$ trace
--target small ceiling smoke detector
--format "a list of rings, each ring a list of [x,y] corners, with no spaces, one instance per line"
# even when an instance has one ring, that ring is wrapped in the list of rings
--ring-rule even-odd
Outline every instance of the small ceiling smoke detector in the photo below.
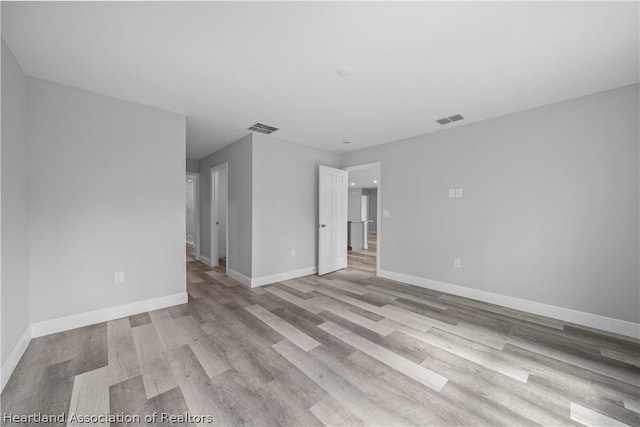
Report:
[[[441,125],[443,125],[462,120],[465,118],[460,114],[456,114],[450,116],[435,120]]]
[[[248,130],[264,134],[270,134],[279,130],[280,129],[272,126],[271,126],[258,122],[255,123],[255,124],[248,128]]]
[[[354,71],[351,67],[345,66],[341,66],[336,69],[336,73],[340,76],[344,77],[348,77],[352,75],[353,75]]]

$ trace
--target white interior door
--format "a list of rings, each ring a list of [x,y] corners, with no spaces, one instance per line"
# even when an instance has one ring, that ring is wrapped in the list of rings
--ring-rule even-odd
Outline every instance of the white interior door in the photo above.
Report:
[[[319,171],[319,227],[318,252],[319,256],[318,265],[318,274],[323,275],[347,267],[347,222],[348,172],[343,170],[320,166]]]
[[[219,265],[219,232],[218,228],[219,220],[219,199],[220,195],[219,186],[219,171],[212,169],[211,172],[211,221],[210,256],[211,267],[215,267]]]

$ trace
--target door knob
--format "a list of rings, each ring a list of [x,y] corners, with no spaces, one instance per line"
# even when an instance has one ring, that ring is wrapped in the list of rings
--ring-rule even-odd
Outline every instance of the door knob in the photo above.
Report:
[[[324,228],[326,227],[326,224],[321,224],[321,227]]]

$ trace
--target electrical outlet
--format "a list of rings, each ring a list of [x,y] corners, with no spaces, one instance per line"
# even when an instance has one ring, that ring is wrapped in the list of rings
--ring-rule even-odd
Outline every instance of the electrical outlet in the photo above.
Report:
[[[115,272],[114,275],[114,282],[115,284],[119,284],[124,283],[124,272]]]
[[[295,257],[296,255],[296,249],[291,249],[291,257]]]
[[[457,268],[461,268],[461,260],[457,258],[455,258],[454,261],[454,267]]]
[[[455,197],[457,198],[461,198],[462,196],[462,189],[456,189],[455,192]]]
[[[448,190],[448,197],[450,198],[454,198],[455,196],[455,189],[452,188]]]

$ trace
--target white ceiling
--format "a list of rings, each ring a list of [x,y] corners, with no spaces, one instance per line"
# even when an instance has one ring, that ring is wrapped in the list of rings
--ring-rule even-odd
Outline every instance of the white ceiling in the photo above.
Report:
[[[638,2],[485,2],[465,3],[417,2],[213,2],[21,2],[2,2],[2,35],[28,75],[180,113],[187,115],[187,158],[201,158],[249,133],[246,129],[257,120],[281,128],[276,137],[334,151],[345,152],[639,82],[639,40]],[[463,114],[467,120],[441,127],[434,120],[457,113]],[[337,66],[350,66],[355,73],[347,78],[336,75]]]

